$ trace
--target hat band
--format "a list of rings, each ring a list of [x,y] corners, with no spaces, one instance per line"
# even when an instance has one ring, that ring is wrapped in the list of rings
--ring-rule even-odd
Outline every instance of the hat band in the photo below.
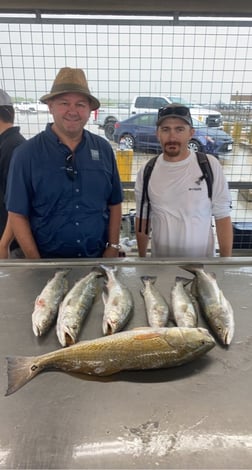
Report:
[[[85,88],[80,85],[70,84],[64,83],[66,84],[57,84],[53,86],[51,90],[51,94],[57,93],[76,92],[77,92],[90,95],[90,92],[88,88]]]

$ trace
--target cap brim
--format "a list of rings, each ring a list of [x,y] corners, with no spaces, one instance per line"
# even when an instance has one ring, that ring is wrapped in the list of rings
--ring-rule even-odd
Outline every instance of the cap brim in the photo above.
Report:
[[[191,118],[186,116],[182,116],[177,114],[170,114],[160,117],[157,121],[157,126],[159,126],[165,119],[170,118],[177,118],[185,121],[191,127],[193,127],[193,124]]]

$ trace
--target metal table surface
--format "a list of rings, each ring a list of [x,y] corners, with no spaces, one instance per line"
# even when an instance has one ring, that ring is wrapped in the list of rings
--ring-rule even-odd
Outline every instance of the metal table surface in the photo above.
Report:
[[[58,267],[72,266],[69,274],[70,286],[102,260],[91,260],[83,262],[1,262],[0,267],[0,329],[1,333],[0,352],[1,381],[0,406],[0,468],[17,469],[172,469],[245,469],[252,468],[252,323],[251,319],[252,289],[252,258],[231,258],[224,261],[219,259],[204,262],[205,270],[215,273],[220,287],[233,306],[236,325],[233,343],[227,348],[217,345],[207,354],[191,363],[175,368],[150,371],[123,372],[105,379],[94,379],[53,371],[49,371],[39,375],[14,394],[6,397],[7,381],[6,355],[39,355],[60,348],[54,327],[43,338],[36,338],[32,332],[31,317],[35,298]],[[148,261],[131,258],[116,260],[119,278],[132,290],[135,303],[134,315],[126,329],[147,325],[143,299],[139,292],[142,286],[140,276],[148,274],[157,276],[156,285],[168,301],[176,275],[192,276],[179,267],[181,260]],[[103,303],[99,292],[94,305],[82,328],[80,339],[91,339],[102,335]],[[115,264],[113,260],[103,260],[106,264]],[[206,326],[201,318],[200,324]]]

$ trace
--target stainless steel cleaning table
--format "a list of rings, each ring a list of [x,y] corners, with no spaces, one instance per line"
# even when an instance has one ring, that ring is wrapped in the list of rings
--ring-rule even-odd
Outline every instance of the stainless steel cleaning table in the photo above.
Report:
[[[105,379],[94,379],[53,371],[42,373],[11,396],[6,397],[7,381],[7,365],[5,357],[11,355],[35,356],[60,348],[54,327],[42,339],[34,336],[31,324],[31,316],[35,299],[49,279],[59,267],[72,267],[69,274],[70,286],[102,260],[75,261],[63,260],[42,262],[14,261],[0,262],[0,329],[1,333],[0,352],[1,381],[0,400],[0,468],[11,469],[195,469],[252,469],[252,258],[211,259],[202,261],[206,271],[215,273],[220,287],[233,306],[236,326],[232,344],[226,348],[218,344],[207,354],[191,363],[172,369],[148,371],[123,372]],[[132,291],[135,304],[134,314],[126,329],[147,325],[143,299],[140,293],[142,275],[157,275],[156,285],[169,302],[176,275],[192,276],[179,267],[184,264],[194,264],[196,260],[163,260],[127,258],[101,261],[118,266],[118,276]],[[82,328],[80,339],[91,339],[102,335],[103,302],[101,298],[102,281],[95,303]],[[201,318],[200,324],[206,326]]]

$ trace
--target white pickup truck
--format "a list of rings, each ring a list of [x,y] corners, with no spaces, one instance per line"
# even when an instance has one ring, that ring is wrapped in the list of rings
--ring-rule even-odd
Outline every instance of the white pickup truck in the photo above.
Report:
[[[190,108],[190,112],[193,118],[195,118],[209,127],[213,127],[223,129],[222,114],[216,110],[207,109],[201,106],[192,105],[182,98],[177,96],[160,96],[150,95],[148,96],[135,96],[132,102],[130,109],[130,114],[145,113],[152,112],[173,103],[179,103],[183,106],[186,106]]]
[[[24,101],[19,103],[14,103],[14,108],[16,112],[27,113],[32,113],[32,114],[40,112],[48,112],[48,106],[45,104],[39,101],[33,102],[28,101]]]

